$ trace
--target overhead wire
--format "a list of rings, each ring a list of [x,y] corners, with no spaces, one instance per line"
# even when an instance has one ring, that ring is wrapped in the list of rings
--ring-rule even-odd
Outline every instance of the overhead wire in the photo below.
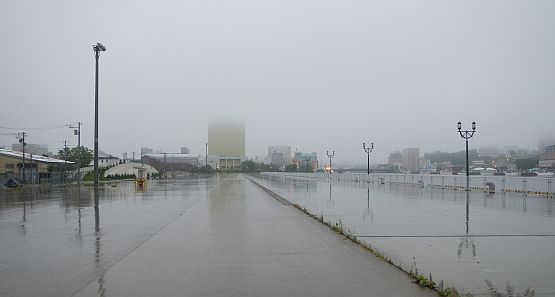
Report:
[[[0,126],[0,129],[15,130],[19,130],[17,131],[24,130],[48,130],[59,129],[64,128],[69,126],[71,124],[63,124],[65,125],[61,125],[42,127],[26,127],[28,128],[22,127],[12,127]]]

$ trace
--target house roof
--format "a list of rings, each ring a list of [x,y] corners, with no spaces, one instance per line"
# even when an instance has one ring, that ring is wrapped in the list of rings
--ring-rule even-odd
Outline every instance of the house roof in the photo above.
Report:
[[[62,164],[60,163],[74,164],[73,162],[61,160],[59,159],[38,155],[34,155],[27,153],[25,153],[25,157],[27,160],[31,160],[31,159],[35,162],[39,162],[51,164]],[[5,149],[0,148],[0,156],[4,156],[18,158],[23,159],[23,154],[22,152]]]

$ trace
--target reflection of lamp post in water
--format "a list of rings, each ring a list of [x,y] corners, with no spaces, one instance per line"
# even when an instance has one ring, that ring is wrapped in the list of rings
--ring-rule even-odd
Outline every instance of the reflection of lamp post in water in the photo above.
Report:
[[[367,185],[367,208],[364,210],[363,215],[363,220],[366,220],[369,216],[372,221],[373,219],[373,213],[370,207],[369,198],[369,185]]]
[[[461,257],[463,249],[467,249],[471,248],[472,252],[472,258],[475,259],[477,254],[476,247],[473,237],[469,236],[469,196],[470,194],[467,190],[466,195],[466,230],[465,237],[460,240],[457,252],[458,257]]]
[[[370,209],[369,200],[369,187],[367,187],[367,208]]]
[[[468,145],[468,140],[473,137],[475,132],[476,132],[476,122],[472,122],[472,131],[468,130],[461,130],[462,128],[462,123],[458,121],[457,125],[458,131],[461,137],[461,138],[465,139],[466,143],[466,191],[470,191],[469,182],[469,164]]]

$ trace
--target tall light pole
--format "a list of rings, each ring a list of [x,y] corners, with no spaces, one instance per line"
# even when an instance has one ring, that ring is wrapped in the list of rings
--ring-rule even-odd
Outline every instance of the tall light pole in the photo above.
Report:
[[[77,125],[69,125],[69,129],[70,128],[74,129],[74,135],[76,135],[78,139],[77,152],[78,156],[77,161],[77,170],[78,184],[80,184],[80,181],[81,177],[80,173],[81,151],[80,141],[81,131],[80,132],[82,123],[81,122],[77,122]]]
[[[460,134],[461,138],[465,139],[466,143],[466,191],[470,191],[469,182],[469,161],[468,144],[468,140],[473,137],[475,132],[476,132],[476,122],[472,122],[472,130],[461,130],[462,128],[462,123],[458,122],[457,126],[459,134]]]
[[[99,175],[98,168],[98,79],[99,59],[99,55],[101,51],[106,51],[106,47],[100,43],[95,44],[97,45],[93,45],[93,49],[95,54],[96,65],[95,72],[95,115],[94,138],[94,187],[97,188],[98,186]]]
[[[363,143],[363,149],[367,154],[367,173],[369,176],[370,172],[370,154],[372,151],[374,147],[374,145],[372,142],[369,147],[366,147],[366,145],[364,141]]]
[[[207,159],[207,155],[208,143],[206,143],[205,146],[205,166],[208,166]]]
[[[332,158],[334,158],[335,154],[334,149],[330,155],[329,151],[326,151],[327,155],[329,159],[329,168],[330,166],[329,172],[331,175],[332,171]]]

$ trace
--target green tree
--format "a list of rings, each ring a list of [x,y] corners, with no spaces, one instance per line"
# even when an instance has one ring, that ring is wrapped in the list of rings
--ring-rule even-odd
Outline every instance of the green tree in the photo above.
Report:
[[[63,149],[58,152],[59,158],[72,162],[77,163],[79,162],[79,166],[82,167],[87,166],[92,161],[93,155],[93,151],[85,147],[81,146],[80,147],[68,148],[67,147]]]
[[[307,162],[304,166],[303,165],[300,171],[303,172],[313,172],[313,169],[312,164],[311,164]]]
[[[539,161],[539,157],[535,156],[537,157],[532,157],[523,159],[519,159],[515,160],[515,164],[519,170],[526,170],[534,168],[538,165]]]
[[[249,160],[241,163],[241,171],[244,172],[254,172],[258,171],[259,166],[260,165],[251,160]]]
[[[447,161],[451,162],[451,164],[456,165],[464,165],[466,162],[466,150],[452,153],[438,151],[424,154],[425,158],[430,160],[433,163],[438,163],[442,162]],[[469,161],[478,159],[479,157],[478,151],[472,148],[469,152]]]
[[[285,171],[288,172],[295,172],[297,171],[297,167],[295,163],[290,163],[285,166]]]

